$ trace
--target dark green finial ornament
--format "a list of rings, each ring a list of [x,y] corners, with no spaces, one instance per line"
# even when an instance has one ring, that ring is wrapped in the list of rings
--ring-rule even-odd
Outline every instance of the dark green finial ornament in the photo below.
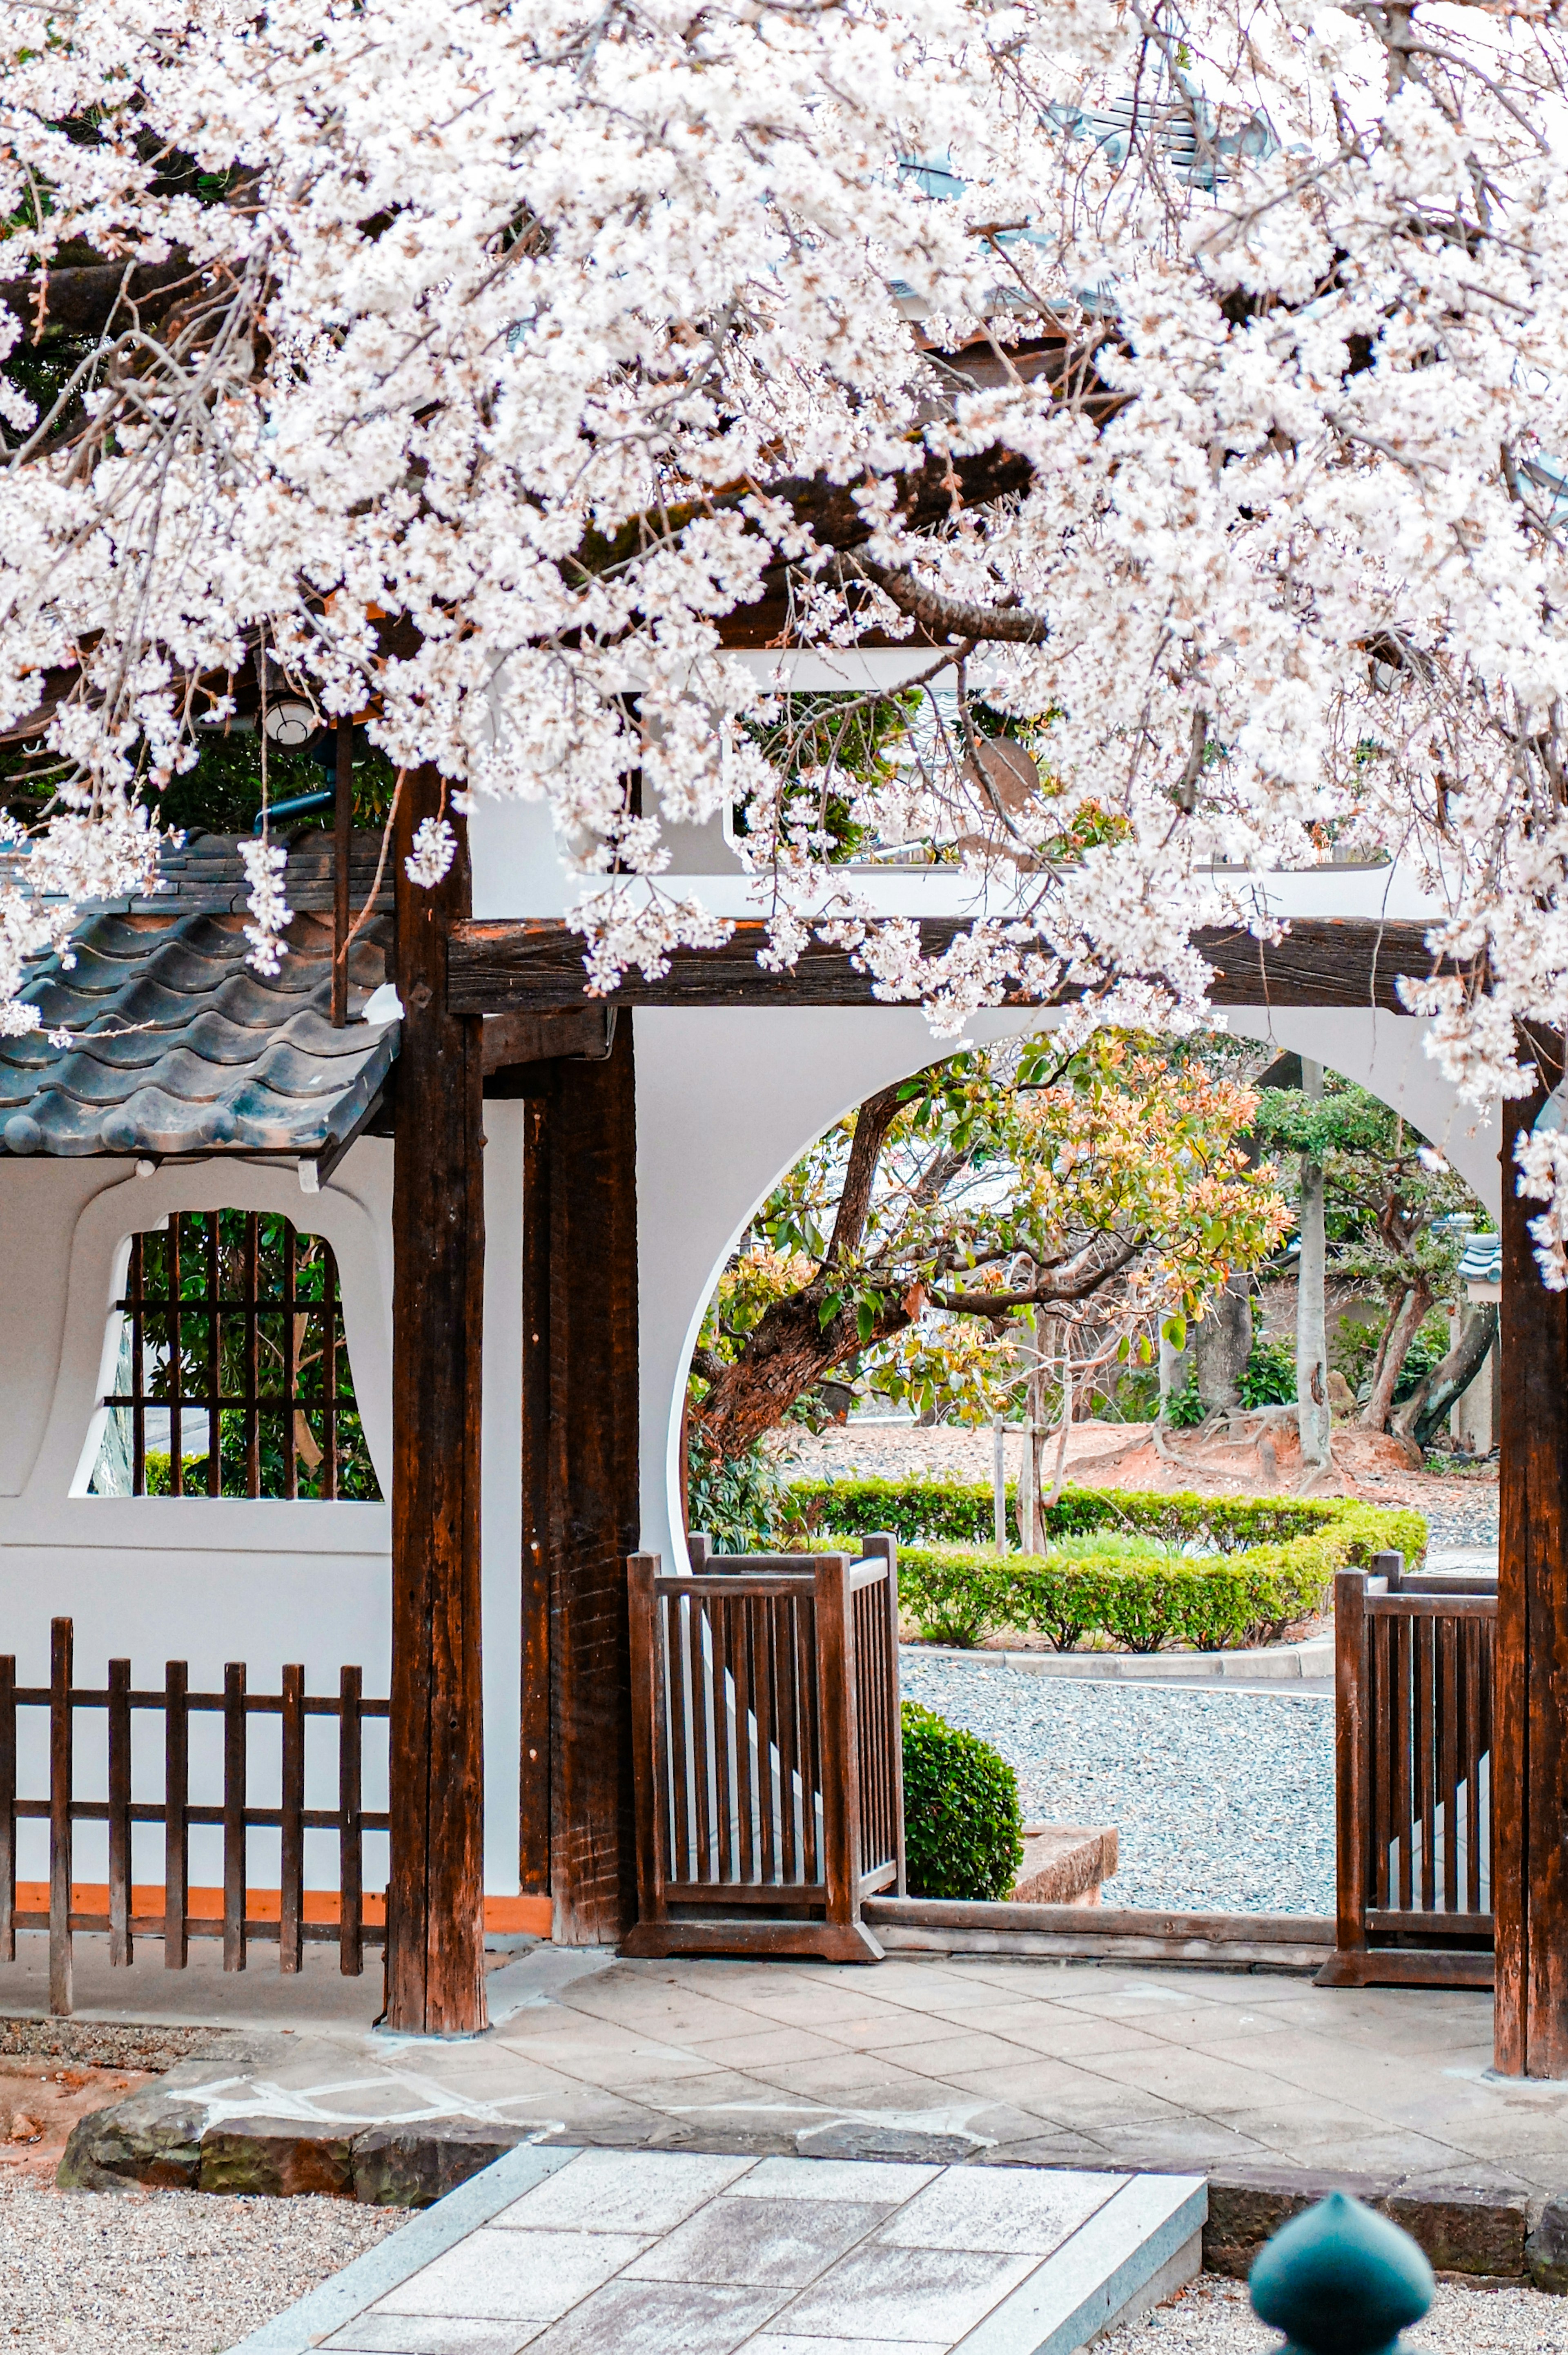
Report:
[[[1286,2333],[1288,2344],[1281,2355],[1392,2355],[1402,2329],[1427,2313],[1436,2289],[1432,2269],[1418,2245],[1393,2222],[1338,2191],[1287,2223],[1265,2247],[1252,2267],[1249,2284],[1253,2308],[1263,2322]]]

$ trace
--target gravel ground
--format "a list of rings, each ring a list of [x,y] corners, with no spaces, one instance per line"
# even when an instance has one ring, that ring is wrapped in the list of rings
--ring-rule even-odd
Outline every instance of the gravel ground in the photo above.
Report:
[[[1423,2322],[1404,2334],[1400,2343],[1409,2355],[1563,2355],[1568,2349],[1568,2300],[1519,2289],[1477,2291],[1439,2284],[1433,2309]],[[1281,2355],[1281,2339],[1252,2316],[1244,2284],[1202,2275],[1142,2323],[1112,2330],[1096,2341],[1097,2355]]]
[[[211,2027],[148,2026],[75,2019],[0,2017],[0,2055],[66,2061],[97,2068],[147,2071],[160,2073],[189,2058],[231,2059],[238,2062],[249,2057],[254,2041],[238,2032]]]
[[[931,1659],[906,1650],[900,1658],[903,1693],[993,1742],[1018,1772],[1025,1816],[1058,1823],[1118,1827],[1121,1867],[1102,1891],[1106,1903],[1187,1910],[1331,1913],[1335,1903],[1333,1706],[1331,1697],[1159,1689],[1042,1677],[980,1660]]]
[[[42,2185],[0,2183],[0,2346],[40,2355],[143,2355],[143,2350],[178,2349],[185,2355],[217,2355],[397,2228],[407,2215],[324,2198],[253,2199],[163,2190],[110,2195],[62,2194]]]
[[[1497,1545],[1499,1538],[1499,1490],[1496,1483],[1471,1482],[1468,1478],[1444,1483],[1452,1492],[1452,1502],[1446,1493],[1436,1502],[1424,1498],[1421,1507],[1428,1520],[1430,1544],[1447,1547]]]

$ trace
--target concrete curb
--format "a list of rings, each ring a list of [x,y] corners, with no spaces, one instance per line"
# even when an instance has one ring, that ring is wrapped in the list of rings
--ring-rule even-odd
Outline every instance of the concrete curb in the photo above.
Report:
[[[1331,1678],[1336,1671],[1332,1635],[1313,1637],[1296,1644],[1213,1653],[1163,1652],[1152,1653],[1002,1651],[919,1644],[901,1645],[900,1651],[912,1658],[993,1663],[1041,1676],[1122,1682],[1247,1683]]]

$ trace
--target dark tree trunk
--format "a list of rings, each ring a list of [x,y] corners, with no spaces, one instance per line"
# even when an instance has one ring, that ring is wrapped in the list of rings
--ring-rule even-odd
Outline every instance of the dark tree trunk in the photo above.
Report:
[[[1479,1372],[1494,1343],[1499,1328],[1499,1306],[1486,1302],[1467,1308],[1457,1341],[1440,1362],[1425,1378],[1393,1416],[1392,1429],[1424,1448],[1436,1436],[1451,1410]]]
[[[913,1321],[896,1304],[879,1317],[868,1340],[863,1340],[853,1305],[840,1309],[823,1326],[819,1305],[832,1287],[831,1281],[820,1278],[804,1290],[771,1305],[750,1335],[740,1357],[718,1372],[695,1418],[705,1440],[725,1461],[739,1455],[782,1421],[790,1406],[819,1381],[864,1348],[891,1337]]]

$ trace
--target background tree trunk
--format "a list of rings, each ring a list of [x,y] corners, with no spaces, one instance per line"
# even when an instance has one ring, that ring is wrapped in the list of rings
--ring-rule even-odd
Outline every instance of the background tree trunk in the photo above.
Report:
[[[1453,1407],[1478,1373],[1498,1335],[1499,1312],[1497,1304],[1483,1303],[1468,1305],[1461,1320],[1459,1333],[1444,1359],[1429,1372],[1393,1416],[1392,1429],[1424,1448],[1436,1439]]]
[[[1196,1327],[1194,1347],[1200,1398],[1206,1412],[1235,1410],[1240,1404],[1240,1381],[1250,1357],[1253,1338],[1253,1319],[1247,1277],[1238,1274],[1212,1298],[1207,1311]]]
[[[1431,1290],[1424,1280],[1418,1280],[1406,1289],[1383,1337],[1374,1371],[1371,1394],[1359,1420],[1363,1427],[1381,1431],[1388,1426],[1393,1394],[1406,1356],[1434,1301]]]
[[[1331,1410],[1329,1403],[1325,1302],[1325,1193],[1322,1164],[1303,1155],[1299,1167],[1299,1251],[1297,1331],[1298,1422],[1303,1469],[1326,1467],[1330,1460]],[[1320,1101],[1323,1094],[1323,1066],[1302,1058],[1302,1094],[1310,1101]]]

